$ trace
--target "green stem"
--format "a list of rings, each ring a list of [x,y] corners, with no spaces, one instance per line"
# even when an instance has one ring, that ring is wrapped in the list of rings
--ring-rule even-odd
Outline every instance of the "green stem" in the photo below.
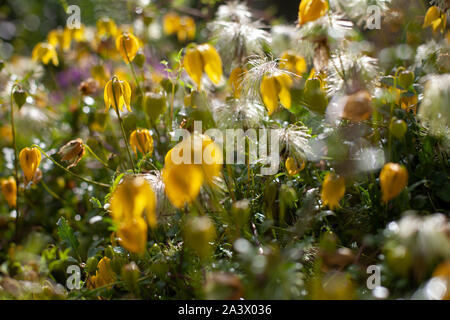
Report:
[[[133,158],[131,154],[130,147],[128,143],[128,140],[123,126],[123,122],[118,108],[119,108],[114,88],[113,87],[112,93],[113,91],[114,105],[114,109],[118,118],[120,126],[122,133],[123,138],[125,143],[127,152],[132,166],[133,171],[135,174],[135,167]],[[112,80],[115,81],[115,79]]]
[[[52,196],[56,199],[60,201],[62,204],[66,205],[67,203],[52,190],[50,189],[46,183],[42,180],[40,181],[45,190]]]
[[[42,154],[50,160],[56,165],[67,173],[81,180],[90,184],[93,184],[107,188],[108,188],[112,187],[108,184],[101,183],[96,181],[87,179],[72,172],[64,167],[51,157],[37,145],[32,145],[32,147],[35,147],[39,149]]]
[[[18,156],[16,140],[15,128],[14,113],[14,108],[13,93],[14,89],[19,85],[16,83],[14,83],[11,88],[10,97],[11,101],[10,102],[11,121],[12,137],[12,141],[14,152],[14,177],[16,181],[16,208],[15,231],[15,235],[17,235],[18,231],[18,225],[20,213],[19,210],[19,184],[20,186],[18,175]]]
[[[111,170],[114,171],[111,167],[109,167],[107,163],[103,161],[100,157],[96,155],[92,149],[86,144],[84,144],[85,148],[91,153],[91,155],[104,165],[106,168]]]

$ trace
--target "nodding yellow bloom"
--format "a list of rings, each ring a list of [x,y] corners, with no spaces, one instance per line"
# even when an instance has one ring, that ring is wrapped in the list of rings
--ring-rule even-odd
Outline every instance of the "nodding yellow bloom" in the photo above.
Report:
[[[151,135],[149,130],[145,129],[138,129],[133,131],[130,135],[130,144],[134,151],[137,157],[138,154],[138,150],[144,155],[151,154],[153,151],[153,139]]]
[[[426,14],[422,28],[426,28],[430,26],[432,27],[434,34],[438,31],[442,32],[443,34],[446,28],[447,18],[447,17],[446,13],[436,6],[431,6],[428,10]]]
[[[301,0],[299,8],[298,19],[298,23],[300,26],[308,22],[314,21],[325,15],[329,9],[328,0]]]
[[[369,119],[372,113],[373,107],[372,109],[371,97],[369,93],[365,90],[361,90],[348,96],[343,110],[343,118],[347,119],[354,122],[358,122],[363,121]]]
[[[192,203],[196,198],[204,181],[210,184],[212,184],[215,177],[220,176],[223,160],[222,150],[210,138],[205,135],[193,135],[178,144],[167,153],[165,159],[165,165],[162,176],[167,196],[174,206],[181,208],[187,203]]]
[[[3,195],[11,208],[16,207],[17,199],[17,187],[16,180],[12,176],[4,180],[3,178],[1,181],[1,190]]]
[[[386,163],[380,173],[380,182],[382,194],[382,201],[385,203],[398,196],[401,192],[407,185],[408,179],[408,172],[405,167],[395,163]]]
[[[325,178],[322,186],[321,199],[324,205],[328,205],[331,210],[338,206],[339,202],[345,193],[345,179],[341,176],[337,176],[333,173],[328,173]]]
[[[90,287],[97,288],[97,287],[101,287],[107,285],[116,281],[116,275],[113,270],[112,268],[111,261],[108,257],[104,257],[98,262],[97,267],[96,275],[91,277],[90,278]]]
[[[33,48],[32,53],[32,59],[35,61],[40,61],[44,64],[46,65],[51,61],[54,66],[58,66],[59,62],[58,58],[57,53],[54,46],[48,43],[42,42],[40,42]]]
[[[298,165],[296,160],[292,157],[289,157],[286,159],[285,166],[288,173],[288,174],[292,176],[297,174],[305,168],[306,164],[305,160],[301,162],[300,167]]]
[[[268,111],[269,116],[278,108],[278,99],[283,106],[289,109],[291,106],[291,98],[290,89],[292,85],[293,81],[289,75],[281,72],[277,72],[271,75],[264,75],[260,87],[260,92],[264,103]]]
[[[61,50],[65,51],[69,50],[71,44],[72,36],[71,30],[67,28],[61,29],[63,28],[59,28],[57,29],[51,30],[47,36],[47,39],[48,43],[55,47],[55,48],[60,46]]]
[[[242,78],[245,72],[245,70],[239,67],[235,68],[234,68],[230,74],[229,78],[229,82],[231,86],[233,93],[233,94],[236,99],[240,98],[243,86],[242,85],[243,78]]]
[[[180,16],[175,13],[169,13],[164,16],[163,23],[163,27],[164,31],[167,35],[176,34],[179,41],[184,43],[187,39],[191,40],[195,38],[196,27],[194,19],[188,16]]]
[[[140,43],[138,39],[131,33],[125,32],[116,38],[116,48],[122,57],[125,62],[125,63],[129,63],[134,60],[135,57],[140,47]]]
[[[131,112],[131,104],[130,106],[131,98],[131,90],[130,86],[126,80],[120,80],[117,76],[113,76],[113,78],[106,83],[104,91],[104,99],[107,112],[111,105],[115,109],[123,111],[123,105],[125,105],[127,109]]]
[[[140,217],[136,217],[138,218],[129,219],[122,222],[119,226],[117,231],[117,235],[119,238],[120,245],[129,251],[137,254],[141,254],[145,252],[147,241],[147,225],[144,219]]]
[[[107,37],[112,36],[110,37],[115,37],[117,34],[117,27],[115,23],[112,19],[106,17],[98,20],[96,24],[97,26],[97,36],[100,37],[106,36]]]
[[[30,148],[26,147],[20,151],[19,156],[19,161],[22,169],[24,173],[26,183],[30,182],[33,178],[39,166],[41,159],[41,154],[39,150],[35,147]]]
[[[206,43],[200,45],[188,47],[186,50],[186,53],[183,60],[183,66],[193,81],[197,84],[200,89],[201,85],[201,79],[204,72],[208,75],[209,79],[216,85],[220,82],[222,75],[222,62],[220,57],[216,50],[212,45]]]
[[[280,68],[287,70],[294,73],[298,75],[300,75],[306,72],[307,71],[307,67],[305,58],[292,52],[293,51],[287,51],[282,54],[280,63],[279,64]]]
[[[155,227],[157,222],[155,210],[156,206],[156,197],[149,183],[144,178],[133,176],[127,176],[122,183],[121,182],[112,195],[110,203],[111,215],[114,221],[120,224],[122,222],[140,218],[145,214],[148,223],[151,227]]]
[[[72,140],[59,149],[59,153],[61,156],[61,160],[71,162],[71,164],[66,168],[69,169],[76,166],[85,154],[85,147],[83,142],[82,139],[78,138],[74,140]]]

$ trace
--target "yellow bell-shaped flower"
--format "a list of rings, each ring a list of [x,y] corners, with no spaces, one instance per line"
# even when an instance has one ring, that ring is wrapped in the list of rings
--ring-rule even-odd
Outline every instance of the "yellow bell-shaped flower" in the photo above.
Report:
[[[44,64],[46,65],[51,61],[54,66],[58,66],[59,62],[58,58],[57,53],[54,46],[48,43],[42,42],[41,42],[36,45],[35,46],[32,51],[32,59],[35,61],[40,61]]]
[[[300,75],[306,72],[307,70],[306,59],[301,56],[296,54],[291,51],[287,51],[282,54],[281,59],[279,64],[280,68],[287,70],[298,75]]]
[[[337,176],[333,173],[328,173],[326,176],[322,185],[321,198],[323,205],[328,205],[331,210],[338,206],[339,202],[345,193],[345,179],[341,176]]]
[[[115,37],[117,33],[117,27],[115,23],[112,19],[106,17],[98,20],[96,24],[97,26],[97,35],[98,37],[102,37],[104,36],[108,37],[110,36]]]
[[[101,287],[107,285],[116,281],[116,275],[113,270],[111,265],[111,261],[108,257],[104,257],[98,262],[97,267],[96,275],[91,277],[89,283],[90,281],[90,287],[95,287],[93,288]]]
[[[277,109],[279,100],[283,106],[289,109],[291,106],[291,98],[290,89],[292,85],[293,81],[289,75],[285,73],[279,72],[269,75],[264,75],[261,82],[260,88],[260,92],[264,103],[268,111],[269,116]]]
[[[3,178],[1,181],[1,190],[3,195],[11,208],[16,207],[17,199],[17,187],[16,180],[12,176],[4,180]]]
[[[140,43],[138,39],[132,34],[127,32],[125,32],[116,38],[116,48],[122,57],[125,62],[125,63],[129,63],[134,60],[135,57],[140,47]]]
[[[382,169],[379,176],[382,194],[382,202],[387,203],[392,199],[398,196],[401,192],[407,185],[408,179],[408,172],[405,167],[395,163],[386,163]]]
[[[131,98],[131,90],[130,86],[126,80],[120,80],[117,76],[113,76],[113,78],[106,83],[104,91],[104,99],[107,112],[111,106],[117,110],[123,111],[123,105],[125,105],[127,109],[131,112],[131,104],[130,106]]]
[[[130,135],[130,144],[137,157],[138,153],[138,149],[143,155],[151,154],[153,151],[153,139],[151,135],[149,130],[145,129],[138,129],[133,131]]]
[[[329,8],[328,1],[326,0],[302,0],[300,3],[298,17],[298,24],[301,26],[308,22],[314,21],[318,19],[326,14]]]
[[[165,159],[165,165],[162,176],[167,196],[174,206],[181,208],[187,203],[192,203],[196,198],[204,181],[212,185],[214,177],[220,176],[223,160],[222,150],[208,137],[204,135],[193,135],[178,144],[167,153]]]
[[[72,37],[71,30],[67,28],[61,29],[63,28],[59,28],[57,29],[51,30],[47,36],[47,39],[48,43],[55,47],[55,48],[60,46],[61,50],[65,51],[69,50],[71,43]]]
[[[145,214],[148,223],[150,227],[155,227],[157,222],[155,210],[156,206],[156,197],[151,187],[146,180],[140,177],[132,176],[127,176],[122,183],[120,183],[113,193],[110,202],[111,215],[114,221],[119,224],[119,225],[125,221],[141,218]]]
[[[32,180],[39,166],[41,159],[41,154],[39,150],[35,147],[30,148],[28,147],[21,150],[19,154],[19,161],[25,177],[25,182],[26,184]]]
[[[206,73],[209,78],[213,83],[217,85],[220,81],[222,76],[222,62],[220,57],[216,50],[212,45],[206,43],[199,45],[190,47],[186,49],[186,53],[183,59],[183,66],[188,74],[192,79],[198,86],[200,89],[201,85],[201,79],[204,72]]]
[[[245,70],[239,67],[237,67],[232,70],[229,77],[229,82],[232,89],[233,94],[236,99],[240,98],[243,86],[242,87],[243,76],[245,72]]]
[[[285,166],[287,171],[290,176],[296,175],[297,174],[305,168],[306,164],[305,160],[301,162],[300,166],[298,166],[297,162],[293,157],[289,157],[286,159]]]
[[[184,16],[180,17],[177,13],[169,13],[164,16],[163,23],[163,30],[167,35],[176,34],[179,42],[184,42],[189,39],[190,40],[194,39],[196,30],[195,22],[192,18],[188,16]]]
[[[122,222],[119,226],[117,231],[117,235],[119,238],[120,245],[129,251],[137,254],[141,254],[145,252],[147,241],[147,224],[143,218],[137,217],[138,218],[128,219]]]
[[[439,31],[443,34],[446,28],[447,19],[447,15],[445,12],[441,11],[441,9],[436,6],[431,6],[427,11],[422,28],[426,28],[430,26],[431,26],[435,34],[438,30]]]

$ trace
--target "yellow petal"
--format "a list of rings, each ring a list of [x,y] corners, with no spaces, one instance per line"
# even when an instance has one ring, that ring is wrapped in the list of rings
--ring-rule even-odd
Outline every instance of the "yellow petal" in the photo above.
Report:
[[[215,48],[209,44],[201,44],[197,48],[201,55],[204,66],[204,70],[210,79],[214,84],[218,84],[220,82],[222,75],[222,62],[220,57]]]
[[[275,77],[279,85],[280,90],[278,95],[280,99],[281,104],[285,107],[289,109],[291,106],[291,98],[290,89],[292,85],[293,82],[290,76],[284,73],[281,73],[275,76]]]
[[[203,71],[203,66],[204,68],[202,57],[199,51],[194,48],[189,48],[186,52],[185,56],[183,60],[183,66],[188,74],[192,79],[198,86],[199,88],[201,85],[201,79]]]
[[[332,173],[328,173],[325,178],[322,186],[321,199],[324,205],[328,205],[331,210],[338,206],[340,199],[344,196],[345,192],[345,180],[342,176],[338,177]]]
[[[298,22],[300,26],[308,22],[314,21],[326,14],[329,8],[327,0],[302,0],[299,7],[299,15]]]
[[[124,221],[119,227],[117,231],[117,234],[120,239],[120,243],[123,247],[129,251],[137,254],[141,254],[145,252],[147,241],[147,224],[143,218],[135,218],[133,219]]]
[[[426,14],[425,17],[423,27],[424,28],[428,27],[433,24],[434,21],[440,18],[440,10],[438,7],[434,6],[433,6],[428,9]]]
[[[268,111],[269,116],[270,115],[276,110],[278,106],[278,102],[279,86],[276,79],[272,76],[263,76],[263,77],[260,88],[261,95],[264,103]]]

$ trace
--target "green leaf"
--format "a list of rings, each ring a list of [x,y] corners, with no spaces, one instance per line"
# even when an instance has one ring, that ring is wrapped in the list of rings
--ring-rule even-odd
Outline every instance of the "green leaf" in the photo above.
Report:
[[[74,253],[78,254],[77,250],[79,246],[79,242],[74,233],[73,229],[68,225],[67,221],[64,217],[60,217],[57,223],[58,229],[58,234],[67,247],[71,248],[72,249]]]
[[[93,197],[92,198],[91,196],[90,201],[94,206],[95,207],[101,209],[103,207],[101,203],[97,198]]]

